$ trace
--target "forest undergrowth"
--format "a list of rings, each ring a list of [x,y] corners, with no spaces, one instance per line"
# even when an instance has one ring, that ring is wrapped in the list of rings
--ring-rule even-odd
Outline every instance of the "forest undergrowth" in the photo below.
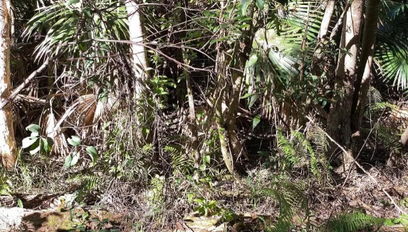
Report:
[[[34,210],[16,231],[242,231],[309,232],[408,231],[408,30],[408,4],[401,0],[360,0],[346,1],[324,0],[182,0],[144,1],[124,0],[1,0],[0,29],[5,32],[0,37],[0,80],[4,87],[0,89],[0,205],[1,209]]]

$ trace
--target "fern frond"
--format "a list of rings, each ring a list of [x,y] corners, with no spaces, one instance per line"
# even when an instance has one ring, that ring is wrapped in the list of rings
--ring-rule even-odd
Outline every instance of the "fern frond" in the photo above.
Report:
[[[181,174],[189,173],[192,169],[194,165],[193,161],[187,157],[181,149],[174,146],[168,145],[164,147],[165,152],[169,153],[171,157],[171,164],[174,171],[174,172],[183,173]]]
[[[281,131],[278,131],[277,136],[277,145],[279,149],[283,155],[285,159],[283,162],[284,168],[286,165],[285,166],[286,162],[289,166],[290,167],[299,163],[300,161],[299,156],[298,158],[297,153],[292,142],[287,139],[282,133]]]
[[[358,212],[353,212],[355,213],[351,213],[340,215],[330,220],[323,226],[322,231],[325,232],[356,232],[363,229],[371,228],[377,226],[381,226],[385,221],[385,219],[379,218],[362,213]]]
[[[285,232],[290,230],[293,226],[292,220],[295,214],[295,212],[300,211],[307,210],[308,205],[307,198],[304,196],[302,188],[299,187],[299,185],[280,180],[281,181],[272,183],[271,188],[264,188],[256,191],[255,194],[258,196],[266,197],[270,197],[274,199],[279,205],[279,216],[276,223],[272,225],[270,230],[266,231],[281,232]]]
[[[306,137],[301,133],[297,131],[293,131],[292,133],[298,140],[298,142],[309,156],[310,158],[309,162],[310,168],[311,173],[317,177],[320,177],[321,175],[318,165],[319,165],[319,160],[316,155],[314,149]]]

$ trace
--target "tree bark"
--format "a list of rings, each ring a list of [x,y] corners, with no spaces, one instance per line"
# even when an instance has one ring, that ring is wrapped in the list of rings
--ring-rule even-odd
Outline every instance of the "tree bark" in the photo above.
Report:
[[[353,98],[352,109],[352,127],[353,133],[359,132],[361,115],[363,112],[363,108],[365,103],[365,99],[367,95],[369,79],[372,61],[370,59],[373,53],[375,41],[376,39],[377,25],[379,13],[379,8],[380,0],[369,0],[367,6],[364,27],[360,60],[360,63],[358,68],[357,77],[354,85],[355,87]]]
[[[135,0],[126,0],[125,4],[128,15],[129,38],[132,43],[130,47],[131,55],[132,53],[131,60],[132,73],[134,80],[134,89],[133,96],[137,106],[143,98],[145,94],[146,88],[147,72],[147,64],[146,53],[145,48],[143,44],[144,43],[143,30],[141,16],[139,12],[139,4],[136,3]],[[142,128],[143,127],[139,116],[141,110],[139,107],[136,111],[135,123],[136,125],[136,133],[137,141],[142,141],[144,137],[143,135]]]
[[[357,152],[361,149],[360,144],[361,137],[360,126],[368,91],[371,73],[372,56],[376,35],[379,7],[379,0],[368,0],[364,11],[365,1],[360,0],[353,0],[345,16],[340,44],[340,53],[336,69],[336,88],[337,94],[334,99],[328,119],[328,128],[329,134],[347,150],[342,156],[343,160],[342,166],[337,171],[342,172],[346,171],[353,167],[354,159]],[[364,30],[362,27],[364,20]],[[365,17],[362,15],[365,11]]]
[[[403,146],[403,147],[407,148],[405,147],[408,147],[408,126],[404,131],[402,135],[401,134],[401,139],[400,141]]]
[[[190,73],[188,73],[185,69],[184,74],[186,81],[187,94],[189,109],[189,124],[188,126],[191,134],[190,149],[191,154],[192,152],[192,157],[194,160],[196,165],[200,164],[199,163],[200,157],[200,153],[198,147],[199,147],[198,132],[197,124],[195,107],[194,102],[194,98],[192,86]],[[188,59],[184,59],[184,63],[188,63]]]
[[[252,44],[255,33],[253,22],[251,22],[248,29],[244,29],[241,33],[240,38],[231,44],[224,42],[217,42],[217,55],[215,72],[218,74],[218,83],[219,93],[214,104],[216,108],[216,121],[222,155],[225,163],[230,173],[234,175],[238,175],[237,168],[237,160],[242,156],[246,157],[246,152],[238,133],[237,122],[237,114],[240,102],[242,84],[245,66],[252,48]],[[219,19],[221,23],[226,23],[223,13],[225,6],[225,2],[221,0],[221,11]],[[249,18],[254,16],[253,3],[247,10]],[[223,29],[220,33],[221,38],[229,35],[228,29]]]
[[[325,11],[318,36],[318,39],[321,40],[325,38],[328,35],[330,23],[334,12],[335,4],[336,1],[334,0],[327,0],[326,2],[326,6]]]
[[[334,139],[346,148],[347,152],[342,154],[342,166],[336,171],[341,172],[347,171],[351,167],[354,160],[352,146],[352,130],[351,125],[352,107],[351,109],[354,91],[354,85],[357,78],[358,60],[361,45],[360,44],[364,4],[364,0],[354,0],[347,12],[344,19],[341,39],[340,44],[340,52],[335,74],[336,81],[335,88],[337,92],[334,98],[334,101],[331,107],[328,119],[328,132]],[[334,147],[330,150],[334,151]]]
[[[135,96],[137,100],[142,99],[142,96],[145,89],[146,73],[147,66],[145,46],[144,48],[143,44],[144,40],[143,33],[141,18],[139,11],[139,5],[132,0],[126,0],[126,8],[128,15],[128,21],[130,41],[132,42],[131,48],[132,56],[132,66],[133,74],[135,78]]]
[[[1,34],[0,39],[0,98],[3,103],[10,96],[10,91],[12,86],[10,72],[10,57],[11,35],[11,31],[10,0],[1,0],[0,27]],[[0,109],[0,153],[2,164],[6,169],[12,169],[15,165],[17,157],[17,152],[14,134],[13,119],[10,106],[6,106]]]

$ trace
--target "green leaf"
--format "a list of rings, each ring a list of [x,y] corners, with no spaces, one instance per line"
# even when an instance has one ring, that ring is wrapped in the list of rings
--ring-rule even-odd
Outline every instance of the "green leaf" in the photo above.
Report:
[[[187,193],[187,201],[190,203],[192,203],[194,199],[195,195],[194,193]]]
[[[241,12],[243,16],[246,16],[247,14],[247,10],[252,1],[253,0],[241,0]]]
[[[258,58],[257,54],[253,54],[249,59],[247,62],[247,68],[251,67],[256,64],[256,63],[258,59]]]
[[[65,158],[64,166],[65,168],[69,168],[72,161],[72,155],[71,154],[69,155]]]
[[[258,95],[256,94],[254,94],[250,97],[249,101],[249,105],[248,103],[249,108],[250,108],[254,105],[258,98]]]
[[[210,164],[211,160],[211,157],[209,155],[205,155],[203,158],[204,163],[209,164]]]
[[[264,9],[265,1],[263,0],[256,0],[256,6],[257,6],[259,10],[263,10]]]
[[[65,158],[64,166],[65,168],[69,168],[77,164],[78,160],[79,160],[80,154],[77,152],[74,153],[69,155]]]
[[[84,8],[83,11],[84,15],[91,19],[93,18],[92,15],[91,9],[89,8]]]
[[[246,93],[245,95],[240,98],[241,99],[245,99],[250,97],[254,95],[254,93]]]
[[[0,176],[0,196],[11,195],[11,185],[9,181],[7,180],[5,176]]]
[[[38,138],[39,137],[27,137],[23,139],[22,142],[22,148],[24,149],[28,148],[37,142]]]
[[[20,208],[24,208],[24,206],[22,200],[18,198],[17,201],[17,206]]]
[[[67,139],[67,140],[70,145],[75,146],[79,146],[81,142],[81,141],[80,137],[76,136],[70,136],[72,137]]]
[[[205,164],[201,164],[203,165],[199,165],[201,166],[199,167],[201,171],[205,171],[206,169],[206,165]]]
[[[79,3],[79,0],[69,0],[66,4],[69,6],[75,4]]]
[[[77,152],[72,155],[71,166],[72,166],[76,165],[80,157],[80,154]]]
[[[258,115],[254,117],[252,121],[252,129],[255,129],[259,123],[260,123],[261,119],[260,115]]]
[[[27,129],[25,130],[32,132],[39,132],[40,130],[40,126],[36,124],[31,124],[25,128]]]
[[[89,155],[92,161],[92,162],[96,160],[98,154],[96,148],[92,146],[88,146],[86,149],[86,151]]]
[[[52,146],[52,140],[49,138],[41,138],[41,146],[44,152],[48,153],[51,152]]]
[[[35,147],[35,148],[29,151],[30,154],[33,155],[39,153],[41,148],[39,144]]]

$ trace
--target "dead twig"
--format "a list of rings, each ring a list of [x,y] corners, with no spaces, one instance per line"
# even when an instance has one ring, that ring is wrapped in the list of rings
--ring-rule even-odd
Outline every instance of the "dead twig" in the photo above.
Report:
[[[18,87],[14,89],[10,95],[5,99],[0,101],[0,109],[2,109],[9,103],[15,99],[18,95],[34,78],[48,66],[50,59],[47,59],[38,69],[33,72],[25,79],[23,83],[21,83]]]

